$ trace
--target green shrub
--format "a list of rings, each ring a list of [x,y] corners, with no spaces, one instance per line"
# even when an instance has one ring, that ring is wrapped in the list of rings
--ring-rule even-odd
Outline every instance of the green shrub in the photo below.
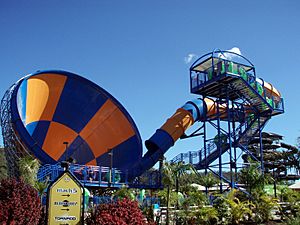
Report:
[[[299,225],[300,223],[300,215],[296,216],[298,217],[292,217],[288,219],[285,225]]]
[[[196,224],[210,225],[214,225],[218,223],[218,213],[216,209],[212,207],[202,207],[197,211],[195,212],[196,220]]]
[[[213,207],[217,210],[218,214],[219,223],[223,225],[225,225],[230,224],[230,223],[232,219],[231,211],[230,209],[230,205],[227,200],[223,195],[220,195],[216,197],[213,202]]]
[[[253,209],[253,211],[255,216],[254,219],[256,223],[260,223],[269,221],[271,218],[271,211],[277,206],[278,206],[278,200],[270,196],[263,192],[258,192],[255,194],[253,194],[254,211]]]

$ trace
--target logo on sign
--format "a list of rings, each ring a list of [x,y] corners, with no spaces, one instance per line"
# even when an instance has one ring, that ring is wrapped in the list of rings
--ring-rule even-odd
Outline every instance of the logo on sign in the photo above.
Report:
[[[66,182],[68,182],[72,180],[68,177],[65,177],[64,180]]]

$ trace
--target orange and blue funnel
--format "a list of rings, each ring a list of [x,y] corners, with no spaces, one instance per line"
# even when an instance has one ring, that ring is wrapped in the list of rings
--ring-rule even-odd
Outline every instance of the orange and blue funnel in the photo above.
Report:
[[[140,135],[136,126],[133,120],[125,109],[115,98],[102,88],[88,80],[75,74],[63,71],[50,71],[43,71],[32,74],[20,80],[14,90],[12,101],[12,120],[14,124],[15,133],[19,136],[28,150],[44,164],[51,164],[65,160],[71,157],[79,164],[106,166],[110,166],[110,157],[109,153],[113,150],[113,166],[119,168],[126,168],[142,158],[142,147]]]

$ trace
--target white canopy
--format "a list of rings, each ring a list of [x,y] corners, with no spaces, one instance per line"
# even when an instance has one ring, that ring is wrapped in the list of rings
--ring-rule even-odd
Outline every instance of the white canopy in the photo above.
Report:
[[[289,186],[290,189],[296,190],[300,190],[300,182],[298,182],[294,184]]]

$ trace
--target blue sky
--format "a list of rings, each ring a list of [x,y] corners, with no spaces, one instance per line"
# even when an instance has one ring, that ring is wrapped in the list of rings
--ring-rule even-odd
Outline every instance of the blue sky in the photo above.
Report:
[[[227,49],[238,47],[244,55],[254,63],[258,76],[271,83],[281,92],[285,101],[286,113],[270,120],[265,130],[283,134],[287,142],[294,144],[300,133],[299,105],[300,85],[300,2],[296,0],[270,0],[232,1],[166,0],[148,1],[144,0],[128,1],[101,0],[77,1],[72,0],[56,1],[35,1],[31,0],[9,1],[0,0],[0,7],[0,60],[1,75],[0,95],[2,96],[7,88],[24,75],[43,69],[61,69],[79,74],[91,80],[108,91],[122,103],[134,119],[140,131],[143,141],[150,137],[175,111],[187,101],[197,97],[189,93],[189,65],[184,60],[190,53],[200,56],[216,48]],[[171,158],[180,152],[199,149],[202,143],[202,138],[192,141],[180,141],[166,154],[167,158]]]

